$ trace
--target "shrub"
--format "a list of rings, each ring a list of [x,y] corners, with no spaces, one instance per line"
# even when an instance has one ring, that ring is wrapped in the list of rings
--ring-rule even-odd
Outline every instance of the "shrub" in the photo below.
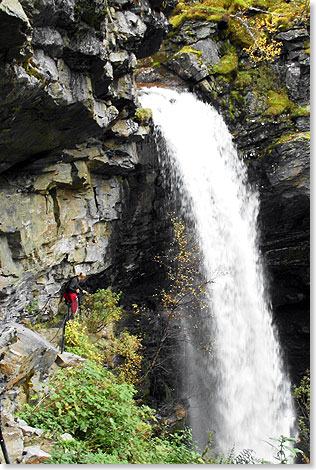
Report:
[[[142,356],[139,352],[142,347],[140,338],[134,335],[131,335],[128,331],[124,330],[120,335],[107,349],[113,355],[119,355],[123,359],[123,363],[116,367],[115,372],[119,376],[120,381],[128,383],[135,384],[136,383],[141,366],[142,362]]]
[[[135,390],[131,385],[124,383],[119,383],[114,375],[93,361],[88,360],[81,368],[58,370],[51,382],[52,392],[46,399],[42,400],[40,408],[27,406],[22,416],[31,425],[43,428],[52,433],[58,440],[58,435],[64,432],[70,432],[76,440],[71,442],[58,442],[51,459],[50,463],[111,463],[158,464],[203,463],[199,454],[191,450],[185,445],[184,440],[190,437],[187,433],[174,435],[167,439],[152,437],[152,428],[148,420],[155,420],[151,409],[144,406],[138,408],[133,398]]]
[[[304,453],[303,457],[309,464],[310,452],[310,372],[308,369],[305,376],[302,379],[299,386],[294,386],[294,396],[296,400],[299,410],[299,435],[302,449]]]
[[[104,359],[104,355],[102,354],[102,350],[96,345],[92,344],[88,334],[87,326],[78,319],[75,319],[68,322],[67,323],[65,331],[65,344],[67,347],[67,351],[95,361],[99,363],[102,363]]]
[[[90,331],[95,333],[101,331],[106,326],[112,322],[118,321],[123,316],[123,309],[118,304],[121,294],[122,293],[117,294],[112,292],[109,288],[105,289],[100,289],[94,294],[88,294],[84,301],[82,309],[83,313],[87,318],[86,323],[89,330]]]

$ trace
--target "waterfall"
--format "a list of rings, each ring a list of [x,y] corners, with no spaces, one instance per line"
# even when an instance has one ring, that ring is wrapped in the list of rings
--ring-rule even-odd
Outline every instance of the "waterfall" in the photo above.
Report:
[[[234,447],[236,452],[246,449],[253,449],[258,457],[271,459],[276,451],[266,443],[270,438],[293,437],[295,416],[291,395],[291,385],[284,371],[277,335],[273,326],[270,305],[264,287],[265,282],[257,242],[257,218],[259,206],[258,195],[247,183],[247,173],[245,165],[239,158],[230,134],[222,118],[211,106],[200,101],[190,93],[158,88],[142,90],[140,98],[142,106],[152,109],[154,122],[164,143],[160,153],[160,161],[163,168],[168,168],[168,173],[182,202],[181,209],[184,218],[193,220],[202,257],[204,277],[211,282],[207,284],[208,314],[199,319],[198,326],[212,344],[212,350],[206,354],[200,350],[190,333],[193,327],[192,321],[184,316],[182,323],[187,339],[184,349],[183,378],[183,393],[189,400],[189,422],[193,432],[193,437],[201,449],[206,445],[209,431],[213,431],[216,449],[225,453]]]

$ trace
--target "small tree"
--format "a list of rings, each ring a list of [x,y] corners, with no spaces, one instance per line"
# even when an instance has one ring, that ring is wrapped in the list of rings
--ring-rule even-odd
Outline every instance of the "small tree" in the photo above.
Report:
[[[110,288],[105,289],[100,289],[94,294],[88,294],[85,299],[82,307],[83,315],[86,316],[86,324],[89,330],[93,333],[99,332],[110,323],[118,321],[123,316],[123,309],[118,304],[121,294],[112,292]]]
[[[167,274],[168,286],[155,295],[159,298],[163,312],[166,317],[166,323],[164,328],[156,351],[144,375],[139,379],[138,384],[142,383],[154,367],[165,342],[169,334],[171,324],[173,320],[180,317],[180,311],[186,307],[190,309],[191,315],[195,309],[206,309],[206,295],[205,286],[213,280],[201,281],[199,248],[187,234],[186,228],[182,220],[177,217],[172,213],[171,220],[174,236],[169,248],[164,255],[155,257],[157,263],[166,270]]]

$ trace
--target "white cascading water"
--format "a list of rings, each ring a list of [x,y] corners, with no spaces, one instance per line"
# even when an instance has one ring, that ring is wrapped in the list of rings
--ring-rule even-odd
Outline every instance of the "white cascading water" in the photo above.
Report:
[[[188,339],[185,349],[183,388],[189,402],[189,419],[194,439],[202,450],[208,439],[208,431],[214,431],[214,438],[217,450],[226,453],[234,447],[236,452],[246,449],[253,449],[258,457],[272,460],[276,450],[266,443],[270,438],[293,437],[295,416],[291,395],[291,385],[284,371],[277,336],[274,330],[269,303],[264,288],[264,281],[257,243],[258,194],[247,185],[247,172],[244,163],[239,159],[230,134],[221,116],[210,106],[198,100],[190,93],[158,88],[142,90],[140,100],[143,107],[152,109],[154,122],[164,140],[164,154],[160,156],[162,166],[167,165],[182,200],[183,216],[190,212],[203,260],[204,277],[213,282],[208,284],[209,316],[204,316],[198,325],[213,343],[213,351],[209,354],[202,353],[190,338],[191,323],[187,319],[182,320]]]

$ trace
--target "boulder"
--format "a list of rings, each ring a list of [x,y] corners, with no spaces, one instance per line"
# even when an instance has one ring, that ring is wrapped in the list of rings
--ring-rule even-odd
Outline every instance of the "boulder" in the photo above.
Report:
[[[3,326],[0,338],[0,369],[2,376],[0,385],[3,390],[9,390],[12,388],[24,384],[26,387],[32,376],[37,376],[39,380],[44,380],[48,376],[50,368],[54,362],[58,353],[57,349],[52,346],[44,337],[20,324],[14,323],[8,323]]]
[[[23,434],[21,429],[18,427],[9,425],[11,426],[4,426],[2,430],[3,432],[3,436],[9,457],[12,464],[14,464],[18,462],[22,455],[24,444]]]
[[[18,0],[3,0],[0,4],[0,55],[6,53],[7,58],[11,58],[25,59],[25,53],[22,49],[29,45],[32,29],[28,18],[21,4]]]
[[[209,76],[212,70],[212,66],[220,61],[216,44],[212,39],[208,38],[207,39],[203,39],[194,43],[189,46],[185,46],[168,59],[164,64],[164,65],[178,75],[180,78],[195,82],[199,82]]]
[[[31,426],[27,425],[27,423],[23,420],[19,418],[17,418],[16,423],[17,423],[17,427],[22,430],[23,436],[27,436],[28,437],[32,435],[39,436],[41,436],[44,432],[44,430],[39,428],[35,428]]]
[[[85,359],[77,355],[68,352],[64,352],[62,353],[58,353],[56,358],[56,362],[58,366],[63,368],[70,367],[75,367],[81,365],[84,361],[85,363]]]
[[[60,440],[65,441],[73,441],[74,439],[72,435],[66,432],[67,433],[63,433],[61,436],[60,434]]]
[[[29,446],[24,448],[23,455],[21,463],[26,464],[41,464],[43,463],[51,457],[51,455],[40,448],[40,446]]]

